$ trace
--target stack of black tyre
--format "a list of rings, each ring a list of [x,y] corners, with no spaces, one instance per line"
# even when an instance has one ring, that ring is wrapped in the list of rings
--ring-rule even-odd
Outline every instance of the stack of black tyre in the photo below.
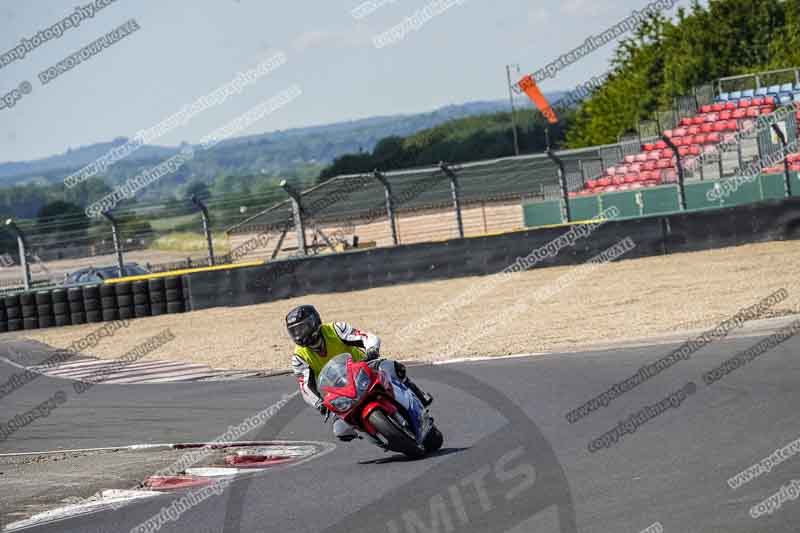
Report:
[[[184,288],[183,284],[185,278],[181,277],[169,277],[164,279],[165,285],[166,310],[168,314],[181,313],[185,312]]]
[[[67,298],[67,290],[62,288],[51,290],[51,296],[53,317],[54,325],[57,327],[71,325],[72,323],[69,305]]]
[[[0,298],[0,332],[25,330],[119,320],[185,312],[184,289],[184,278],[179,276],[165,278],[83,286],[22,293]]]
[[[34,299],[36,303],[38,328],[45,328],[52,327],[55,322],[52,297],[52,293],[49,291],[42,291],[35,293]]]
[[[17,294],[12,296],[7,296],[3,298],[5,315],[7,322],[7,331],[17,331],[22,329],[22,318],[19,297]]]
[[[0,298],[0,333],[8,332],[8,326],[7,317],[5,309],[5,299]]]
[[[115,286],[104,284],[99,286],[100,301],[103,321],[113,321],[119,318],[118,304]]]
[[[118,312],[118,319],[123,320],[134,318],[134,308],[132,288],[132,282],[121,282],[113,285],[115,291],[116,301]]]

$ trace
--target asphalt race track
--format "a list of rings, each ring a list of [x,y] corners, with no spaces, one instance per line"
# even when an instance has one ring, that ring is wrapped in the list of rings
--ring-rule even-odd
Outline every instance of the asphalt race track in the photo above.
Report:
[[[726,480],[800,437],[800,375],[799,342],[792,338],[709,386],[701,375],[759,341],[756,337],[715,342],[573,424],[564,415],[667,353],[674,345],[574,354],[567,354],[412,368],[421,385],[435,395],[434,415],[446,438],[441,454],[412,462],[360,442],[341,444],[324,457],[236,481],[221,495],[204,501],[158,531],[205,532],[485,531],[498,532],[639,532],[658,522],[665,532],[791,532],[800,524],[800,501],[788,499],[772,514],[753,519],[749,509],[800,476],[800,457],[793,457],[734,491]],[[1,453],[166,442],[207,441],[295,389],[291,377],[226,382],[97,386],[0,442]],[[128,532],[170,504],[171,495],[129,504],[116,512],[103,512],[27,530],[75,532]],[[331,428],[297,396],[247,440],[293,440],[332,441]],[[642,408],[657,403],[692,381],[697,391],[608,448],[591,453],[587,444]],[[72,391],[71,383],[43,376],[0,400],[4,422],[60,390]],[[2,382],[19,369],[3,364],[0,368]]]

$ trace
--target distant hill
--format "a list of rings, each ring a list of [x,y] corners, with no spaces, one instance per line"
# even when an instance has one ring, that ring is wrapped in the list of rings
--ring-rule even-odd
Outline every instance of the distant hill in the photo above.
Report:
[[[508,100],[496,100],[450,105],[425,113],[382,116],[318,126],[300,128],[235,138],[222,143],[209,152],[203,153],[175,174],[147,192],[146,199],[153,200],[162,198],[178,185],[191,181],[201,181],[211,184],[220,176],[241,176],[258,175],[279,176],[308,182],[324,167],[343,154],[371,151],[381,139],[391,136],[407,136],[452,120],[508,110]],[[41,159],[30,161],[0,163],[0,187],[27,184],[43,185],[60,183],[65,176],[91,163],[114,147],[125,143],[128,139],[120,137],[109,142],[69,149],[64,153]],[[179,148],[147,145],[109,169],[104,179],[108,185],[112,186],[175,154]],[[556,100],[562,93],[551,93],[549,97]]]

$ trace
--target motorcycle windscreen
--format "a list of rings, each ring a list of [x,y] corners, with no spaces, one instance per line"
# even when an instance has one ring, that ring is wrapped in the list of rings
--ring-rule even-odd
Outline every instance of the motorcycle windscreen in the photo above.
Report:
[[[318,384],[321,391],[324,387],[339,388],[346,387],[349,383],[349,377],[347,367],[348,362],[352,360],[352,355],[344,353],[331,359],[324,367],[320,373],[318,379]]]

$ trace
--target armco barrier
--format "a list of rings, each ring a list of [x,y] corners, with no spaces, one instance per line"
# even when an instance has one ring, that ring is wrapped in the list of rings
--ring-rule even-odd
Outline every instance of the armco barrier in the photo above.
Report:
[[[535,229],[499,235],[356,251],[339,254],[272,262],[264,265],[223,271],[187,274],[187,300],[191,311],[221,306],[249,305],[312,294],[351,291],[402,283],[436,280],[466,276],[496,273],[568,231],[566,226]],[[720,209],[611,221],[596,229],[588,239],[579,239],[574,246],[562,249],[558,255],[538,263],[536,267],[580,264],[629,236],[637,247],[625,255],[625,259],[707,249],[757,242],[800,238],[800,197]]]
[[[146,317],[170,313],[181,313],[186,311],[184,283],[186,276],[171,276],[148,280],[118,281],[113,284],[100,284],[24,292],[0,298],[0,332],[27,330]]]

